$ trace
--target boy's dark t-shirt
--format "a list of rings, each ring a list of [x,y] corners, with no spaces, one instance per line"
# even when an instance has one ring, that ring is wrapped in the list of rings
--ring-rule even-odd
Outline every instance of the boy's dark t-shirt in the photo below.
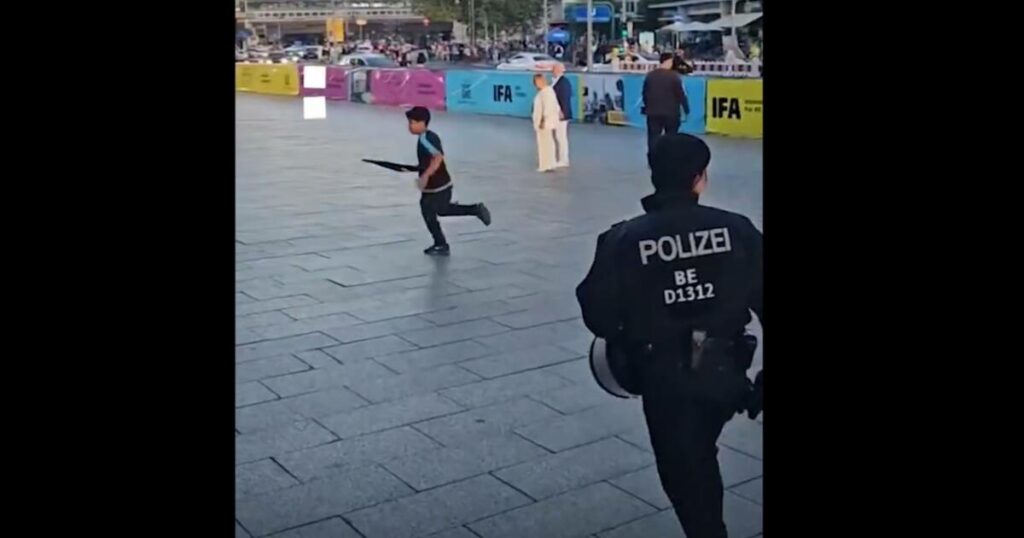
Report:
[[[442,144],[438,135],[432,131],[428,130],[418,137],[417,148],[418,165],[420,173],[423,173],[430,165],[433,156],[443,154]],[[442,188],[450,184],[451,180],[446,167],[446,163],[442,161],[441,165],[438,169],[427,181],[426,190],[434,190]]]

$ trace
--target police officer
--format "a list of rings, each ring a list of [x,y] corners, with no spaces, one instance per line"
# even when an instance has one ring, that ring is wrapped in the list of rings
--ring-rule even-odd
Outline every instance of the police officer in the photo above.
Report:
[[[599,237],[593,266],[576,291],[586,327],[609,346],[623,350],[642,402],[660,479],[688,538],[727,538],[723,517],[723,486],[717,459],[716,441],[726,423],[737,412],[746,411],[753,419],[762,408],[763,376],[760,372],[754,385],[746,376],[757,342],[743,331],[754,311],[763,324],[762,235],[745,216],[697,204],[700,195],[707,187],[710,150],[701,139],[685,134],[670,134],[656,140],[652,158],[652,181],[656,192],[641,201],[646,214],[615,225]]]

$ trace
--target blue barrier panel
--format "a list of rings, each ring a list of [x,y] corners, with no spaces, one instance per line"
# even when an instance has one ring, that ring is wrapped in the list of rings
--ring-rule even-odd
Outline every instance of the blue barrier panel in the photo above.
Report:
[[[531,117],[533,100],[536,94],[532,80],[533,72],[472,71],[446,70],[446,103],[449,111],[521,117]]]
[[[704,134],[706,130],[706,90],[707,80],[703,77],[689,77],[683,77],[683,83],[690,108],[690,113],[681,125],[680,132],[695,134]],[[629,125],[635,127],[646,128],[646,117],[640,112],[643,105],[642,98],[642,91],[644,75],[635,75],[631,74],[623,76],[624,90],[624,95],[626,103],[626,118]]]

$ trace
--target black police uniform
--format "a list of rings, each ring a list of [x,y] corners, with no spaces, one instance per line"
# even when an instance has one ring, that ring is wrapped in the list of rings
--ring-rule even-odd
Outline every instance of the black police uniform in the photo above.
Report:
[[[688,538],[723,538],[727,536],[722,513],[723,487],[717,459],[716,441],[725,423],[744,406],[751,390],[745,372],[754,353],[741,351],[744,332],[753,311],[763,323],[762,235],[746,217],[698,204],[687,183],[683,188],[672,188],[664,182],[655,194],[642,200],[646,214],[614,226],[599,237],[593,266],[576,291],[585,324],[596,336],[627,349],[638,383],[660,479]],[[680,149],[660,140],[657,148]],[[704,342],[697,352],[694,337]],[[688,177],[694,177],[698,171],[687,170]]]

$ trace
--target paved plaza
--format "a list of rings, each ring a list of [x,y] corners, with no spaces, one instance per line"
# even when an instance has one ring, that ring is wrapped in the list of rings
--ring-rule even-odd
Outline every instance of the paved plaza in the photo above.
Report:
[[[401,109],[331,102],[326,121],[302,121],[302,99],[239,94],[236,98],[236,537],[325,538],[676,538],[684,536],[658,481],[639,400],[620,400],[603,393],[593,381],[585,357],[590,340],[573,293],[591,263],[597,235],[613,223],[641,213],[639,199],[652,191],[646,168],[644,130],[571,124],[571,170],[539,175],[531,125],[524,119],[436,113],[431,128],[441,136],[459,202],[487,202],[494,219],[490,228],[471,217],[440,219],[453,249],[449,259],[422,255],[431,241],[420,216],[413,174],[400,174],[359,162],[363,157],[414,164],[416,138],[408,133]],[[741,416],[728,423],[719,443],[730,538],[759,537],[762,526],[762,423]],[[762,226],[762,142],[708,136],[713,157],[706,203],[743,213]]]

